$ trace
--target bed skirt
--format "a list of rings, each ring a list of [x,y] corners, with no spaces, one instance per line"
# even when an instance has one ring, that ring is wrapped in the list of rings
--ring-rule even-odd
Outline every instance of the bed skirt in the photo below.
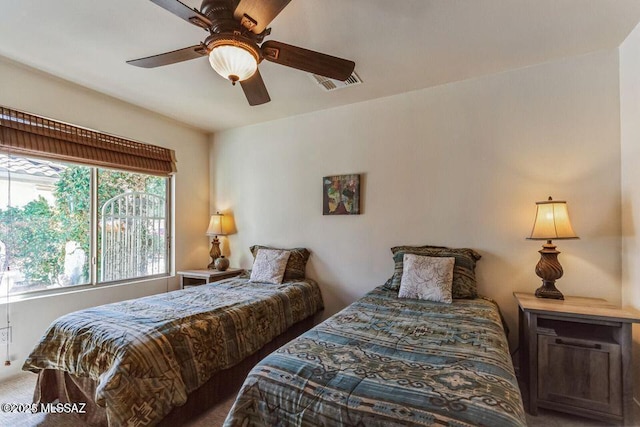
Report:
[[[175,408],[158,424],[162,426],[173,426],[182,425],[204,413],[214,405],[226,399],[237,392],[250,370],[263,358],[275,350],[308,330],[321,321],[322,315],[322,311],[295,324],[286,331],[268,343],[255,353],[249,356],[233,367],[219,371],[209,380],[199,388],[190,393],[185,404]],[[84,414],[77,414],[85,424],[95,426],[108,426],[105,409],[95,403],[94,398],[97,383],[89,378],[76,376],[62,371],[50,369],[44,369],[39,373],[34,393],[34,403],[52,403],[56,402],[67,403],[86,403]]]

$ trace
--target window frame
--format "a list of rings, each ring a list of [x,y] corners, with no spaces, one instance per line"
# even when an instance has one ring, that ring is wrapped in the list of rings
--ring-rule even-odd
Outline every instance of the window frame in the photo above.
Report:
[[[65,160],[40,154],[36,155],[20,153],[0,147],[0,154],[45,160],[90,168],[90,182],[89,186],[90,198],[89,220],[90,234],[90,254],[88,254],[89,270],[89,283],[74,285],[69,285],[48,289],[29,290],[20,292],[6,292],[9,298],[27,299],[100,288],[119,285],[127,285],[160,278],[171,277],[173,269],[173,262],[174,256],[172,243],[174,222],[172,216],[174,209],[174,175],[156,175],[145,172],[89,164],[88,162],[81,162]],[[153,176],[165,179],[165,236],[164,241],[165,267],[164,272],[150,275],[100,282],[98,278],[98,237],[100,232],[99,227],[98,184],[98,169]],[[7,185],[11,185],[9,180]]]

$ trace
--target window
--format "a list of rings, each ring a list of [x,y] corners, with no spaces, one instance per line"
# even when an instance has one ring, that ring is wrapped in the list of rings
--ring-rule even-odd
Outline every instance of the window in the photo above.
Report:
[[[166,273],[167,247],[166,223],[167,211],[166,197],[167,191],[167,178],[124,172],[98,169],[98,178],[99,252],[99,282],[106,282]]]
[[[168,216],[170,203],[169,192],[169,177],[86,166],[0,152],[0,294],[12,294],[109,282],[166,274],[169,267],[169,243]]]

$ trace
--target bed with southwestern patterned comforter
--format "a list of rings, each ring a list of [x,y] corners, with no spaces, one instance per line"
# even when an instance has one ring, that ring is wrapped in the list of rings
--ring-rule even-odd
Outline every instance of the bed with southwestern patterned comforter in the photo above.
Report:
[[[398,298],[398,292],[378,287],[345,309],[273,353],[253,368],[246,380],[225,422],[225,426],[401,426],[412,425],[435,426],[526,426],[524,410],[497,304],[486,299],[457,299],[451,304]]]
[[[104,408],[109,426],[156,424],[174,407],[184,404],[188,394],[202,385],[218,371],[235,365],[298,322],[312,316],[324,307],[318,285],[309,279],[276,285],[249,282],[241,277],[211,284],[82,310],[61,317],[52,324],[25,362],[23,369],[42,374],[50,370],[62,371],[76,377],[88,379],[96,383],[94,402]]]

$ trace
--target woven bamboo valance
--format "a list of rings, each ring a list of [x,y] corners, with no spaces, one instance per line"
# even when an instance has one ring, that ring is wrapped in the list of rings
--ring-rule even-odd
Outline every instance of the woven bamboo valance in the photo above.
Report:
[[[0,106],[0,149],[5,149],[17,154],[30,155],[117,169],[163,176],[167,176],[176,172],[176,162],[174,150],[133,141],[30,114]]]

